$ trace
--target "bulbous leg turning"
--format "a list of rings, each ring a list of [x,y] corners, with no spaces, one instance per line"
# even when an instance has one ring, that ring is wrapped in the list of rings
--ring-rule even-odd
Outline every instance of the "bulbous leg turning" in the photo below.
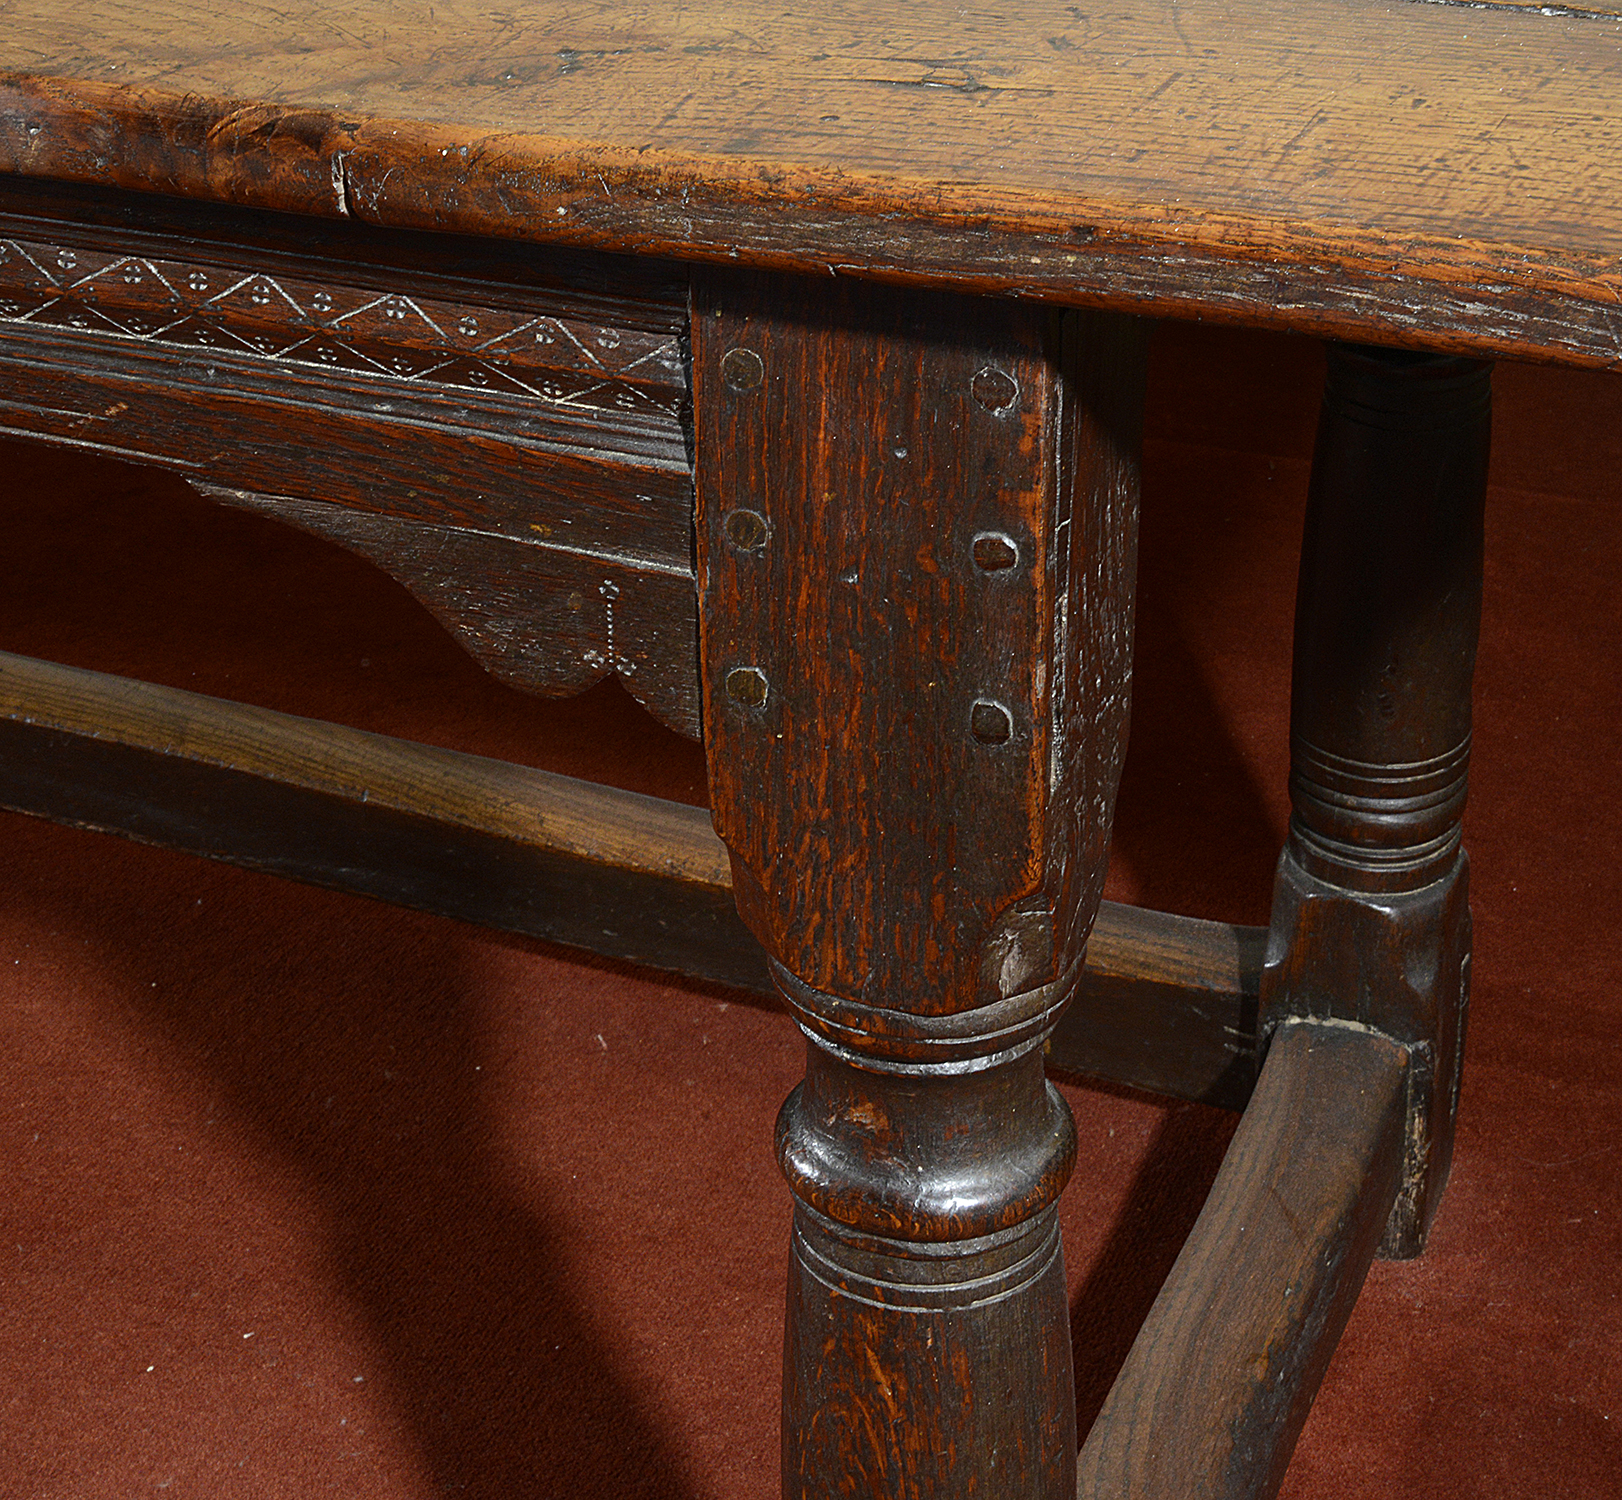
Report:
[[[828,1039],[851,1008],[784,977],[780,982],[809,1039],[807,1077],[785,1103],[778,1124],[778,1157],[796,1197],[787,1307],[783,1420],[784,1495],[792,1500],[870,1497],[892,1500],[984,1495],[1016,1500],[1069,1500],[1075,1491],[1075,1400],[1056,1200],[1075,1162],[1075,1132],[1068,1107],[1043,1076],[1041,1044],[1058,1013],[1051,991],[1036,993],[1011,1048],[1003,1035],[958,1029],[949,1059],[932,1059],[929,1023],[917,1021],[861,1038],[861,1052]]]
[[[1055,1203],[1075,1160],[1074,1123],[1043,1075],[1042,1048],[1078,968],[1098,902],[1126,724],[1144,330],[1131,321],[837,281],[716,273],[697,288],[692,325],[705,735],[715,827],[732,852],[735,896],[809,1042],[806,1076],[779,1119],[778,1156],[796,1198],[784,1368],[783,1493],[792,1500],[1071,1500],[1076,1450],[1073,1379]]]

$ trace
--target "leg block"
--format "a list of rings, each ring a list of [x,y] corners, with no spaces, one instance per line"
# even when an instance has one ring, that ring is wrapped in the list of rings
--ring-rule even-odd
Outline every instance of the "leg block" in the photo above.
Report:
[[[1447,876],[1418,890],[1357,897],[1302,870],[1287,853],[1282,860],[1275,887],[1270,949],[1263,982],[1271,1003],[1268,1025],[1289,1019],[1353,1021],[1404,1045],[1410,1058],[1405,1087],[1407,1104],[1400,1186],[1378,1251],[1382,1258],[1406,1259],[1420,1252],[1444,1190],[1451,1164],[1468,1008],[1471,937],[1467,858],[1461,850]]]
[[[1076,982],[1097,909],[1126,726],[1144,330],[1131,320],[859,284],[714,272],[695,291],[693,353],[704,723],[715,827],[730,851],[738,910],[771,958],[774,978],[809,1041],[806,1078],[780,1117],[778,1155],[795,1199],[784,1391],[783,1490],[788,1498],[1067,1500],[1075,1486],[1074,1392],[1055,1203],[1074,1163],[1074,1124],[1042,1072],[1043,1048]]]

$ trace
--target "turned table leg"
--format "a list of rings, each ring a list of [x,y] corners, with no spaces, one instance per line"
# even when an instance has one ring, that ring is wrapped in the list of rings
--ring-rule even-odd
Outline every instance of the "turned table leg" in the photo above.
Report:
[[[838,281],[715,274],[695,289],[693,349],[705,731],[715,825],[731,851],[739,909],[770,954],[779,986],[808,1040],[807,1074],[779,1118],[779,1158],[796,1198],[785,1353],[783,1479],[785,1496],[1068,1498],[1074,1493],[1075,1411],[1056,1201],[1076,1153],[1070,1112],[1043,1076],[1041,1050],[1073,983],[1097,905],[1126,721],[1142,369],[1142,333],[1136,323]]]
[[[1369,1027],[1404,1045],[1411,1052],[1403,1181],[1380,1253],[1398,1257],[1418,1253],[1445,1183],[1451,1156],[1469,981],[1468,865],[1460,840],[1470,744],[1471,685],[1480,616],[1483,512],[1490,428],[1489,365],[1457,357],[1333,346],[1315,460],[1300,573],[1292,702],[1292,821],[1279,872],[1260,1002],[1264,1031],[1293,1016],[1332,1019]]]

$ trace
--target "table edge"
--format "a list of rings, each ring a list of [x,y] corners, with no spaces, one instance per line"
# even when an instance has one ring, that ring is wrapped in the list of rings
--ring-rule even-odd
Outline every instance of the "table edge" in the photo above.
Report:
[[[1622,369],[1622,269],[1612,258],[1540,246],[1382,231],[1376,228],[1182,209],[1176,205],[1049,195],[797,165],[608,147],[543,136],[483,133],[437,125],[22,73],[0,73],[0,172],[371,224],[827,276],[840,275],[1164,316],[1196,318],[1370,342]]]

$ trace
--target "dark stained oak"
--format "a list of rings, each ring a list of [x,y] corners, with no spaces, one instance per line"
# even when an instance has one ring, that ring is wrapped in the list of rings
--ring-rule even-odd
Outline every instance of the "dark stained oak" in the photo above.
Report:
[[[376,235],[347,224],[321,226],[301,239],[282,215],[102,196],[0,178],[0,428],[176,470],[206,494],[312,530],[363,554],[402,581],[491,672],[531,692],[576,693],[611,673],[671,728],[699,737],[694,601],[684,279],[637,262],[404,233]]]
[[[1259,1005],[1264,1032],[1287,1017],[1337,1018],[1373,1027],[1411,1050],[1404,1184],[1381,1253],[1396,1257],[1418,1254],[1446,1181],[1451,1160],[1468,1004],[1472,935],[1461,824],[1468,788],[1472,681],[1481,611],[1484,512],[1490,440],[1490,366],[1473,359],[1332,346],[1308,504],[1297,604],[1291,719],[1291,823],[1279,868]]]
[[[764,960],[735,917],[725,854],[701,810],[515,765],[130,680],[0,653],[0,806],[303,880],[740,986],[767,989]]]
[[[1416,1253],[1446,1179],[1468,997],[1470,926],[1462,845],[1488,427],[1486,355],[1622,365],[1622,10],[1361,0],[1128,0],[1105,14],[1046,0],[998,11],[911,0],[788,9],[751,0],[663,8],[358,0],[340,9],[174,0],[0,0],[0,428],[174,467],[205,493],[340,541],[399,576],[487,666],[534,692],[573,692],[610,673],[707,750],[716,841],[697,812],[259,711],[0,657],[0,748],[10,805],[745,984],[775,986],[807,1038],[807,1077],[782,1108],[776,1147],[795,1199],[784,1372],[785,1500],[1067,1500],[1077,1483],[1072,1372],[1055,1201],[1075,1163],[1074,1127],[1043,1062],[1248,1109],[1215,1190],[1080,1457],[1081,1495],[1272,1495],[1372,1254]],[[1302,560],[1292,718],[1292,820],[1268,936],[1148,915],[1098,919],[1113,800],[1127,732],[1145,314],[1213,317],[1356,340],[1333,350]]]
[[[1460,350],[1509,350],[1603,366],[1618,362],[1622,192],[1622,22],[1610,0],[1567,16],[1525,7],[1324,0],[1131,0],[1104,14],[1047,0],[979,11],[926,0],[790,8],[757,0],[713,0],[655,9],[531,0],[497,8],[470,0],[354,0],[340,12],[181,0],[119,0],[64,15],[59,0],[12,0],[0,10],[0,169],[363,221],[897,280],[918,280]]]
[[[842,993],[858,1004],[944,1015],[1003,1001],[1053,980],[1078,959],[1097,900],[1124,714],[1131,606],[1109,607],[1132,563],[1130,520],[1070,514],[1070,391],[1060,376],[1060,321],[1046,312],[929,294],[898,297],[854,284],[746,277],[708,280],[695,304],[694,348],[706,737],[716,829],[732,850],[741,910],[772,956],[817,990]],[[1054,626],[1065,599],[1111,625],[1097,641],[1077,622],[1083,660],[1065,659]],[[1069,581],[1071,524],[1075,558],[1097,574],[1094,586]],[[759,538],[734,536],[744,517]],[[1049,790],[1049,764],[1068,774]]]
[[[403,584],[488,671],[517,687],[550,697],[578,693],[612,672],[635,698],[671,728],[700,739],[701,727],[693,665],[698,630],[690,569],[606,547],[571,551],[466,527],[448,527],[319,500],[258,493],[216,485],[194,484],[201,493],[230,506],[251,510],[326,538],[368,558]],[[550,514],[541,503],[530,514]]]
[[[1017,1500],[1067,1500],[1074,1486],[1075,1403],[1055,1202],[1075,1162],[1075,1125],[1042,1070],[1042,1047],[1069,995],[1098,906],[1126,726],[1145,330],[1133,321],[829,281],[717,273],[698,282],[693,327],[702,672],[713,818],[731,853],[739,912],[769,953],[778,985],[807,1038],[807,1073],[778,1118],[778,1158],[796,1197],[784,1361],[783,1484],[786,1500],[990,1494]]]
[[[1048,1062],[1053,1071],[1108,1079],[1161,1095],[1242,1110],[1251,1094],[1259,1065],[1257,1042],[1258,989],[1267,929],[1233,926],[1104,902],[1089,941],[1082,978],[1049,1043]]]
[[[1277,1492],[1297,1438],[1380,1240],[1400,1183],[1409,1060],[1406,1050],[1366,1029],[1336,1023],[1291,1021],[1276,1030],[1257,1085],[1205,1204],[1081,1449],[1077,1500],[1267,1500]]]
[[[605,788],[533,769],[108,675],[0,653],[0,806],[517,933],[600,952],[776,998],[765,954],[736,914],[728,857],[704,809]],[[1048,1070],[1240,1109],[1253,1082],[1256,994],[1263,929],[1238,928],[1102,902],[1076,994],[1045,1047]]]

